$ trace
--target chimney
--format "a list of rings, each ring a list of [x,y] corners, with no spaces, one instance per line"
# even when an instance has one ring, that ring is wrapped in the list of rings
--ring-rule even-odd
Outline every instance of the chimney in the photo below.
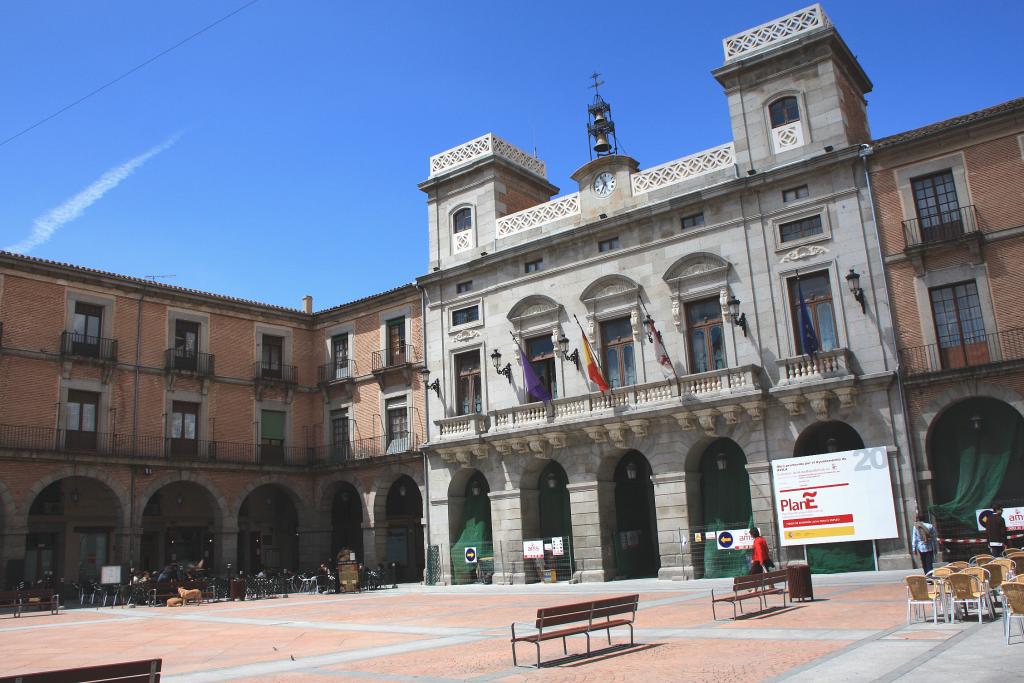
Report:
[[[303,309],[304,313],[309,314],[313,314],[313,298],[310,294],[303,297]]]

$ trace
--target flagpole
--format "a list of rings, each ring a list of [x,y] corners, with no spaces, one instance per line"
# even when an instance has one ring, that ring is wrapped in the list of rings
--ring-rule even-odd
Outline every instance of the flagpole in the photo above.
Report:
[[[677,382],[680,380],[674,364],[669,355],[661,334],[654,325],[654,320],[639,294],[638,296],[638,301],[645,313],[647,318],[651,320],[652,326],[660,344],[671,367],[674,377]],[[647,335],[648,334],[649,339],[653,344],[653,340],[651,337],[651,333],[648,329]]]
[[[587,355],[597,368],[602,378],[607,383],[606,376],[597,357],[589,343],[589,340],[576,314],[572,315],[581,332],[582,340],[586,345],[588,353]],[[608,392],[612,394],[612,387],[608,384]]]

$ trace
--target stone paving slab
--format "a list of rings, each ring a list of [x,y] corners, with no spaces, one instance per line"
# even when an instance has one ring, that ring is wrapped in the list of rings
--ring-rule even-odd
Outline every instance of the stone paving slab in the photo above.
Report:
[[[816,600],[736,621],[711,619],[710,589],[729,581],[628,581],[594,585],[429,587],[414,586],[360,595],[298,595],[270,600],[212,604],[186,608],[92,608],[71,610],[58,616],[40,614],[18,619],[0,618],[0,675],[150,657],[163,657],[166,681],[412,681],[438,683],[457,681],[592,681],[756,681],[763,680],[826,681],[1014,680],[1005,673],[1024,670],[1024,645],[1004,646],[1001,623],[905,624],[904,571],[814,578]],[[542,644],[543,669],[525,666],[536,659],[533,645],[519,645],[521,667],[512,667],[508,623],[533,619],[537,607],[631,592],[642,594],[634,647],[628,646],[628,628],[614,631],[610,650],[600,634],[592,634],[594,649],[607,648],[591,658],[581,658],[586,639],[570,638],[568,658],[557,640]]]

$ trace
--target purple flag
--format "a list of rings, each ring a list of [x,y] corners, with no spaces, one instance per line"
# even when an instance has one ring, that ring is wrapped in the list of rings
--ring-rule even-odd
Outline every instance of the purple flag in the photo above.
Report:
[[[520,352],[520,356],[523,360],[523,371],[525,383],[529,395],[544,402],[550,401],[551,397],[546,388],[544,383],[534,370],[531,362],[519,343],[513,335],[515,341]]]

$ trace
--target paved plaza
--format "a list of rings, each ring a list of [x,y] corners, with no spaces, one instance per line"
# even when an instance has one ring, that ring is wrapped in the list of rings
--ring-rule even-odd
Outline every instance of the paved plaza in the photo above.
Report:
[[[0,619],[0,674],[161,657],[167,681],[569,681],[933,681],[937,680],[1008,681],[1024,670],[1024,642],[1006,647],[1001,622],[905,625],[904,571],[813,577],[816,600],[734,621],[711,619],[710,589],[729,585],[727,580],[676,582],[649,580],[582,585],[427,587],[416,586],[352,595],[301,595],[247,602],[218,603],[182,608],[72,608],[56,617],[42,612]],[[525,665],[536,657],[532,644],[521,645],[520,667],[511,665],[509,623],[530,620],[538,607],[636,591],[641,595],[635,646],[628,647],[628,630],[613,634],[613,645],[590,658],[575,657],[586,648],[583,637],[570,639],[568,658],[556,640],[543,647],[544,667],[538,671]],[[608,643],[594,636],[595,651]]]

